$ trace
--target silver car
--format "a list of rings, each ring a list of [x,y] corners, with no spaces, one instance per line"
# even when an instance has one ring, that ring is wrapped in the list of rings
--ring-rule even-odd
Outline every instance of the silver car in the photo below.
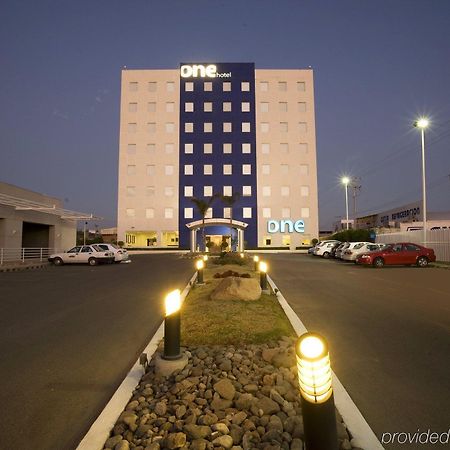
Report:
[[[114,254],[110,251],[106,251],[97,244],[93,244],[91,245],[84,245],[76,246],[66,252],[52,254],[48,257],[48,261],[58,266],[65,264],[76,263],[86,263],[92,266],[94,266],[101,262],[108,263],[112,263],[114,260]]]
[[[120,247],[115,244],[107,243],[101,243],[96,245],[99,247],[114,254],[114,260],[116,263],[120,263],[120,262],[129,260],[129,255],[127,250]]]

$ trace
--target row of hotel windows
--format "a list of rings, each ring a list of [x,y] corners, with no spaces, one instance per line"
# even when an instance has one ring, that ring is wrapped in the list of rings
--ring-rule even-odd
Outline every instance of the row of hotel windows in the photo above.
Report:
[[[212,92],[214,85],[221,85],[223,92],[230,92],[232,89],[232,82],[224,81],[223,83],[204,81],[203,84],[203,92]],[[286,92],[291,84],[286,81],[280,81],[276,82],[273,82],[279,92]],[[268,92],[271,84],[267,81],[259,81],[259,87],[261,92]],[[137,92],[139,89],[139,82],[135,81],[130,81],[128,85],[130,92]],[[150,92],[157,92],[158,88],[158,82],[147,82],[147,90]],[[240,88],[242,92],[250,92],[250,84],[247,80],[240,83]],[[305,82],[301,81],[296,81],[296,90],[300,92],[305,92],[306,88]],[[167,92],[175,92],[175,82],[169,81],[165,83]],[[194,92],[194,82],[185,82],[185,92]]]
[[[233,175],[233,164],[222,164],[222,175]],[[251,164],[241,164],[242,175],[252,175],[252,168]],[[175,165],[164,165],[164,175],[171,176],[175,174]],[[203,175],[213,175],[213,164],[203,164]],[[184,164],[184,175],[194,175],[194,165],[190,164]],[[299,175],[309,175],[309,166],[305,164],[299,164]],[[279,165],[282,176],[289,174],[289,169],[293,165],[285,164],[281,164]],[[261,173],[264,175],[271,175],[271,165],[267,164],[263,164],[261,167]],[[136,175],[137,171],[137,165],[127,165],[127,175]],[[154,176],[156,167],[155,165],[146,165],[146,174],[149,176]]]
[[[202,108],[203,112],[213,112],[214,106],[213,102],[203,102]],[[232,102],[220,102],[221,106],[222,112],[232,112]],[[263,113],[269,112],[270,102],[259,102],[259,111]],[[251,112],[250,102],[239,102],[241,112]],[[175,102],[165,102],[165,111],[171,113],[175,112]],[[184,112],[195,112],[194,102],[186,102],[184,106]],[[128,104],[128,112],[134,113],[138,112],[138,102],[133,102]],[[278,102],[278,112],[288,112],[288,102]],[[297,112],[307,112],[306,102],[296,102],[297,108]],[[156,102],[147,102],[147,112],[156,112],[157,104]]]
[[[184,186],[184,197],[194,197],[194,186]],[[203,197],[213,197],[213,186],[203,186]],[[262,186],[262,197],[270,197],[272,194],[272,186]],[[172,186],[166,186],[164,189],[164,195],[168,197],[174,196],[175,192],[175,188]],[[252,186],[242,186],[241,192],[242,196],[252,196]],[[136,196],[136,186],[126,186],[126,192],[127,196],[132,197]],[[291,192],[290,186],[281,186],[280,189],[281,196],[290,196]],[[300,186],[300,197],[309,197],[309,186]],[[233,188],[232,186],[223,186],[222,193],[225,196],[232,196]],[[146,186],[146,191],[150,196],[155,194],[155,186]]]
[[[209,143],[202,143],[203,153],[208,154],[213,153],[213,147],[218,144]],[[233,146],[232,143],[222,143],[222,150],[224,154],[231,154],[233,150]],[[164,153],[169,154],[174,153],[175,149],[175,143],[166,143],[164,146]],[[184,143],[184,154],[194,154],[194,143]],[[271,143],[261,143],[261,154],[270,154],[271,150]],[[296,146],[301,154],[308,154],[308,143],[300,143]],[[251,143],[242,143],[241,148],[242,154],[251,153]],[[137,144],[127,144],[127,154],[137,154]],[[279,150],[283,153],[290,153],[289,143],[279,143]],[[156,144],[150,143],[145,145],[148,153],[156,153]]]
[[[203,122],[203,133],[213,133],[213,122]],[[176,129],[176,124],[172,122],[165,123],[165,133],[174,133]],[[222,122],[222,131],[225,133],[232,133],[232,122]],[[307,122],[297,122],[297,131],[300,133],[307,133]],[[157,125],[156,122],[150,122],[146,124],[147,132],[152,133],[156,133],[157,129]],[[278,131],[285,133],[289,132],[289,122],[279,122],[279,126]],[[194,123],[190,122],[186,122],[184,125],[184,133],[194,133]],[[267,134],[270,130],[270,122],[260,122],[260,131]],[[127,129],[128,133],[136,133],[138,130],[138,123],[128,123]],[[250,122],[241,122],[241,132],[247,133],[251,131],[251,126]]]
[[[164,219],[171,219],[175,218],[176,208],[164,208]],[[188,207],[184,208],[183,215],[185,219],[194,219],[194,207]],[[241,210],[243,218],[252,218],[254,208],[250,207],[243,207]],[[216,208],[216,213],[223,214],[223,218],[231,218],[231,208],[221,208],[220,210]],[[287,207],[283,207],[281,210],[281,218],[291,219],[291,208]],[[155,208],[145,208],[145,218],[151,219],[155,218]],[[272,212],[272,208],[262,208],[262,216],[269,219],[273,217]],[[300,213],[302,218],[310,218],[310,210],[308,207],[300,208]],[[126,217],[136,217],[136,210],[133,208],[126,208]],[[206,213],[205,218],[213,218],[213,208],[209,208]]]

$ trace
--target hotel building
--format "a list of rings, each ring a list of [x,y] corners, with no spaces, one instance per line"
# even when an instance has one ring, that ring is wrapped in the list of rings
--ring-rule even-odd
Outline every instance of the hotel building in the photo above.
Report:
[[[118,207],[118,238],[129,247],[173,247],[192,250],[202,248],[201,237],[203,233],[211,245],[219,245],[231,235],[233,249],[287,247],[291,249],[307,244],[318,235],[318,210],[313,70],[256,70],[253,63],[181,64],[178,70],[122,70],[121,92]],[[192,199],[211,202],[204,219]],[[231,206],[225,201],[234,198]]]

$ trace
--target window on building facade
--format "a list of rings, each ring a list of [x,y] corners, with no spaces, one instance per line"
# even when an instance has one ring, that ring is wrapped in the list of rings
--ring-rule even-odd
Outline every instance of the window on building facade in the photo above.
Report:
[[[232,87],[231,84],[231,82],[223,82],[223,92],[230,92]]]
[[[191,207],[188,207],[184,208],[184,218],[187,219],[192,219],[193,217],[193,208]]]
[[[243,164],[242,167],[242,174],[245,175],[251,175],[251,164]]]
[[[300,195],[303,197],[308,197],[309,195],[309,186],[301,186],[300,189]]]
[[[310,216],[310,209],[308,207],[305,207],[301,208],[301,217],[304,218],[309,218]]]
[[[250,90],[250,82],[243,81],[242,83],[241,81],[241,91],[244,92],[249,92]]]
[[[232,165],[230,164],[224,164],[223,167],[223,174],[226,175],[232,175]]]
[[[213,150],[213,144],[211,143],[204,143],[203,146],[203,152],[206,154],[212,154]]]
[[[127,168],[127,175],[135,175],[136,173],[136,165],[128,165]]]
[[[174,187],[170,186],[166,186],[164,189],[164,195],[168,197],[172,197],[174,194]]]
[[[308,144],[306,143],[299,143],[299,150],[301,154],[307,154],[308,152]]]
[[[127,128],[129,133],[136,133],[137,131],[137,123],[128,123],[128,127]]]
[[[270,165],[266,164],[265,164],[263,165],[262,166],[262,174],[265,175],[270,175]]]
[[[157,133],[156,132],[156,123],[154,122],[151,122],[147,123],[147,132],[151,134]]]
[[[251,144],[249,143],[242,143],[242,152],[243,154],[247,154],[251,153]]]
[[[224,208],[223,209],[223,217],[229,219],[231,218],[231,209],[230,207],[226,207]]]
[[[137,105],[138,107],[137,103],[129,103],[128,106],[128,111],[133,113],[136,112],[137,112]]]
[[[165,175],[170,176],[172,176],[174,173],[174,166],[172,165],[165,165]]]
[[[260,125],[261,132],[264,133],[268,133],[269,131],[269,123],[265,122],[262,122]]]
[[[137,92],[138,90],[138,82],[129,82],[128,87],[129,87],[129,91],[132,92]]]
[[[306,102],[299,102],[298,105],[298,112],[306,112]]]
[[[266,207],[264,208],[263,209],[263,217],[266,218],[271,218],[271,208],[267,207]]]
[[[232,186],[223,186],[223,195],[226,196],[232,196]]]
[[[261,102],[260,105],[260,112],[264,113],[269,112],[269,103],[267,102]]]
[[[252,190],[251,186],[243,186],[242,189],[242,195],[245,196],[251,196],[252,194]]]
[[[153,208],[146,208],[145,212],[145,216],[147,219],[151,219],[154,218],[155,214],[155,212]]]
[[[193,92],[194,90],[194,83],[192,82],[185,82],[185,91],[188,92]]]
[[[281,153],[285,154],[289,153],[289,147],[288,143],[280,143],[280,149]]]
[[[126,216],[129,217],[135,217],[135,209],[133,208],[127,208],[126,211]]]
[[[213,208],[208,208],[207,212],[206,210],[205,218],[212,218],[213,216]]]
[[[250,102],[242,102],[241,105],[241,112],[250,112]]]
[[[280,132],[285,133],[289,132],[288,131],[288,123],[286,122],[280,122],[279,126]]]
[[[173,208],[165,208],[164,211],[164,217],[167,219],[171,219],[173,218],[174,214]]]
[[[213,90],[213,86],[212,82],[208,81],[205,81],[204,84],[204,91],[207,92],[211,92]]]
[[[170,133],[168,134],[174,133],[175,129],[175,124],[173,123],[166,123],[165,126],[166,133]]]
[[[185,112],[194,112],[194,103],[192,102],[186,102],[185,105]]]
[[[136,187],[134,186],[127,186],[126,189],[126,195],[129,197],[134,197],[136,194]]]
[[[269,246],[272,244],[272,239],[269,237],[264,237],[264,245]]]
[[[265,81],[261,81],[259,85],[260,87],[260,91],[265,92],[267,92],[269,89],[269,83]]]
[[[136,144],[128,144],[127,147],[127,153],[131,155],[132,154],[136,154],[136,148],[137,148]]]
[[[223,112],[231,112],[232,110],[232,103],[230,102],[223,102]]]
[[[252,208],[250,207],[244,207],[242,210],[242,214],[243,218],[252,218]]]
[[[212,175],[213,173],[213,168],[212,164],[205,164],[204,163],[203,170],[204,175]]]
[[[185,133],[193,133],[194,131],[194,124],[189,122],[186,122],[185,125],[184,129]]]
[[[290,195],[290,187],[288,186],[282,186],[281,189],[281,196],[284,196],[285,197]]]
[[[232,131],[232,123],[230,122],[224,122],[223,125],[223,132],[226,133],[231,133]]]
[[[193,175],[193,165],[185,165],[184,168],[184,175]]]
[[[283,81],[279,81],[281,82],[278,82],[278,89],[280,92],[284,92],[287,91],[287,82]]]
[[[299,132],[305,134],[303,133],[307,133],[307,123],[305,122],[299,122],[298,127],[299,125]]]
[[[228,154],[232,153],[232,144],[230,143],[224,143],[223,146],[223,152],[224,154]]]
[[[157,83],[155,82],[148,82],[148,91],[151,92],[156,92],[157,90]]]
[[[146,168],[146,174],[149,176],[154,176],[155,174],[155,165],[147,165]]]
[[[300,92],[304,92],[305,90],[305,82],[297,82],[297,90]]]
[[[269,154],[270,152],[270,144],[268,143],[262,143],[261,148],[261,152],[264,154]]]
[[[241,125],[241,130],[244,134],[244,132],[249,132],[251,131],[250,127],[250,123],[248,122],[243,122]]]
[[[309,174],[309,166],[305,164],[301,164],[300,167],[300,175],[305,175],[305,176]]]
[[[185,143],[184,146],[184,153],[187,154],[192,154],[193,152],[193,148],[194,148],[192,143]]]
[[[280,167],[282,176],[283,175],[287,175],[289,172],[289,165],[285,164],[281,164]]]
[[[213,110],[213,103],[211,102],[204,102],[203,107],[204,112],[212,112]]]
[[[170,113],[175,111],[175,103],[173,102],[166,102],[166,112],[169,112]]]
[[[282,210],[281,214],[282,218],[287,218],[288,220],[291,216],[291,211],[289,207],[283,207]]]
[[[147,105],[147,111],[150,112],[156,112],[156,102],[148,102]]]
[[[271,195],[271,187],[269,186],[263,186],[262,191],[262,195],[265,197],[270,197]]]
[[[204,125],[204,132],[207,133],[213,132],[213,124],[208,122],[205,122]]]
[[[172,143],[166,143],[164,147],[165,151],[166,154],[170,154],[174,153],[174,151],[175,145]]]
[[[193,186],[184,186],[184,196],[187,197],[192,197],[194,195],[193,192]]]
[[[213,195],[213,187],[211,186],[204,186],[203,191],[204,191],[203,194],[205,197],[212,197]]]
[[[282,238],[282,245],[285,246],[290,246],[291,244],[291,236],[289,235],[283,235]]]
[[[286,102],[279,102],[279,111],[282,112],[287,112],[288,110],[288,103]]]
[[[147,197],[151,197],[155,195],[155,186],[146,186],[145,191],[145,193]]]
[[[175,84],[176,83],[168,81],[170,82],[166,82],[166,91],[169,92],[174,92],[175,90]]]

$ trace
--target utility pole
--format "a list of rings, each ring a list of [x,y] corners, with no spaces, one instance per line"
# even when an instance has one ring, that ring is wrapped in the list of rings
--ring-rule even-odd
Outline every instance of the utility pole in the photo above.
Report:
[[[353,227],[356,228],[357,210],[357,198],[360,194],[362,186],[361,185],[361,177],[352,177],[350,184],[351,189],[352,187],[353,208],[353,217],[354,221],[353,223]]]

